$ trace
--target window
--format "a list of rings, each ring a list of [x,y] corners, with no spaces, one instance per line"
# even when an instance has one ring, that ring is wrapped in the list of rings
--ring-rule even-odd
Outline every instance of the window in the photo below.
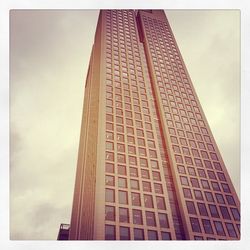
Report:
[[[198,209],[201,216],[208,216],[207,209],[206,210],[206,205],[203,203],[197,203]]]
[[[124,178],[119,177],[118,180],[118,186],[122,188],[127,188],[127,180]]]
[[[131,189],[139,190],[139,184],[138,180],[133,180],[131,179],[130,181]]]
[[[235,205],[235,202],[233,197],[229,195],[226,195],[227,203],[230,205]]]
[[[150,182],[143,181],[142,183],[143,189],[143,191],[150,192],[151,192],[151,186]]]
[[[105,220],[115,221],[115,207],[111,206],[105,206]]]
[[[127,193],[126,191],[119,191],[118,193],[119,199],[119,203],[122,204],[128,204],[128,200]]]
[[[240,216],[239,212],[237,208],[231,208],[231,211],[235,220],[238,221],[240,221]]]
[[[210,179],[216,179],[215,173],[213,171],[209,171],[209,169],[207,172]]]
[[[155,192],[159,194],[163,194],[163,192],[162,185],[157,183],[154,183]]]
[[[153,180],[157,181],[161,181],[160,174],[159,172],[153,171],[152,175],[153,173]]]
[[[209,204],[208,206],[209,206],[210,213],[212,217],[216,218],[220,218],[219,217],[218,211],[216,206],[214,205]]]
[[[227,207],[223,206],[220,206],[220,210],[223,218],[225,219],[229,219],[230,221],[231,218],[228,210]]]
[[[114,161],[114,153],[110,152],[106,152],[106,160],[110,161]]]
[[[200,223],[199,225],[199,220],[196,218],[192,218],[191,216],[190,221],[193,233],[194,232],[201,232]]]
[[[138,170],[136,168],[132,167],[130,167],[130,176],[133,177],[138,177]]]
[[[214,199],[212,193],[208,192],[205,192],[205,196],[207,201],[210,202],[214,202]]]
[[[233,238],[237,237],[236,232],[234,228],[233,224],[229,223],[225,223],[228,233],[230,237],[235,237]]]
[[[116,238],[115,230],[115,226],[111,225],[105,225],[105,240],[115,240]]]
[[[230,193],[230,189],[228,185],[229,184],[221,183],[222,188],[225,193]]]
[[[132,205],[137,206],[141,206],[140,195],[139,193],[132,193],[131,195],[132,201]]]
[[[181,165],[177,165],[178,171],[178,172],[182,174],[186,174],[186,172],[185,167]]]
[[[194,168],[190,167],[188,167],[188,171],[190,175],[195,176],[196,176],[196,173]]]
[[[120,240],[130,240],[130,231],[128,227],[120,227]]]
[[[194,202],[190,201],[186,201],[187,209],[189,214],[197,214],[196,211],[195,207]]]
[[[166,209],[165,202],[164,198],[162,197],[156,197],[157,208],[160,209],[165,210]]]
[[[159,218],[160,227],[163,228],[169,228],[169,224],[167,214],[164,214],[160,213],[158,214]]]
[[[190,178],[192,186],[193,187],[199,188],[200,187],[199,184],[198,179],[194,178]]]
[[[134,240],[144,240],[144,233],[143,229],[134,228]]]
[[[206,174],[204,170],[202,169],[198,169],[198,174],[201,178],[202,177],[206,178]]]
[[[171,234],[168,232],[161,232],[162,240],[171,240]]]
[[[159,169],[158,162],[153,160],[151,160],[151,167],[154,169]]]
[[[148,240],[158,240],[158,238],[157,231],[149,230],[148,231]]]
[[[114,186],[115,184],[115,180],[114,176],[112,176],[106,175],[105,178],[105,184],[109,186]]]
[[[205,233],[209,234],[213,234],[213,231],[212,226],[210,221],[205,219],[202,219],[202,222]]]
[[[141,172],[142,178],[149,179],[149,171],[144,169],[142,169]]]
[[[196,199],[199,200],[203,200],[202,192],[198,190],[194,190],[194,194]]]
[[[121,175],[126,175],[126,167],[122,165],[118,165],[117,169],[118,167],[118,174]]]
[[[134,224],[138,224],[142,225],[143,224],[142,219],[142,211],[140,210],[136,210],[134,209],[132,210],[133,214],[133,222]]]
[[[225,202],[222,194],[217,193],[215,194],[217,202],[220,204],[225,204]]]
[[[114,164],[110,163],[106,163],[105,166],[105,171],[108,173],[114,173]]]
[[[214,191],[220,191],[220,188],[218,183],[216,182],[211,182],[212,187]]]
[[[115,193],[113,189],[106,189],[105,192],[105,201],[108,202],[115,202]]]
[[[219,221],[214,221],[215,228],[218,235],[225,236],[225,234],[223,226],[221,222]]]
[[[148,195],[144,194],[144,201],[145,207],[149,208],[153,208],[153,200],[151,195]]]
[[[146,211],[146,222],[148,226],[156,226],[155,216],[154,212],[152,212]]]
[[[189,186],[188,179],[188,178],[184,176],[180,176],[181,184],[187,186]]]
[[[119,208],[119,222],[122,222],[129,223],[129,213],[127,208]]]
[[[124,153],[125,152],[125,148],[124,144],[117,144],[117,151],[120,152]]]
[[[188,198],[192,199],[192,194],[190,190],[190,189],[187,188],[183,188],[184,197],[187,198]]]
[[[206,189],[210,189],[209,182],[207,180],[203,180],[202,178],[201,183],[203,188]]]

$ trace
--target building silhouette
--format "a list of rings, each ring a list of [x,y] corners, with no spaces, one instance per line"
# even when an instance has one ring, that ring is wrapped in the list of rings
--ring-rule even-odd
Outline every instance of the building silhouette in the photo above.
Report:
[[[240,216],[239,211],[240,203],[202,109],[165,14],[163,10],[101,10],[99,16],[85,88],[84,104],[73,205],[69,234],[69,240],[240,240]]]

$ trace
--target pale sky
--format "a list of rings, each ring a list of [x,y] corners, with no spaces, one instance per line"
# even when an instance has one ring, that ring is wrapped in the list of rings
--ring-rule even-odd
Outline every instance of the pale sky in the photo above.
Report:
[[[15,11],[11,11],[10,36],[10,127],[11,131],[10,184],[10,226],[12,239],[56,239],[60,223],[69,223],[70,219],[79,140],[85,79],[97,21],[98,11]],[[240,140],[239,134],[240,124],[240,15],[239,11],[166,11],[168,18],[197,93],[223,158],[238,194],[240,194],[240,158],[239,154]]]

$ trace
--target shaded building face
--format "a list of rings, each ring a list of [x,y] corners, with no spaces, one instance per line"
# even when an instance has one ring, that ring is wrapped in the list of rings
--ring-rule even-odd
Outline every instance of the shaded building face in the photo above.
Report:
[[[164,12],[160,10],[145,11],[121,10],[101,10],[99,17],[85,89],[84,107],[73,205],[69,239],[118,240],[187,240],[240,239],[240,230],[239,201],[203,112]]]

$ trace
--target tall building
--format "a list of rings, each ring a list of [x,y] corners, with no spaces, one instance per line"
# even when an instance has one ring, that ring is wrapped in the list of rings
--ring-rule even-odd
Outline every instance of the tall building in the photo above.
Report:
[[[83,115],[72,214],[69,232],[69,240],[234,240],[240,238],[240,216],[239,211],[240,203],[202,109],[165,14],[163,10],[101,10],[99,16],[86,82]]]

